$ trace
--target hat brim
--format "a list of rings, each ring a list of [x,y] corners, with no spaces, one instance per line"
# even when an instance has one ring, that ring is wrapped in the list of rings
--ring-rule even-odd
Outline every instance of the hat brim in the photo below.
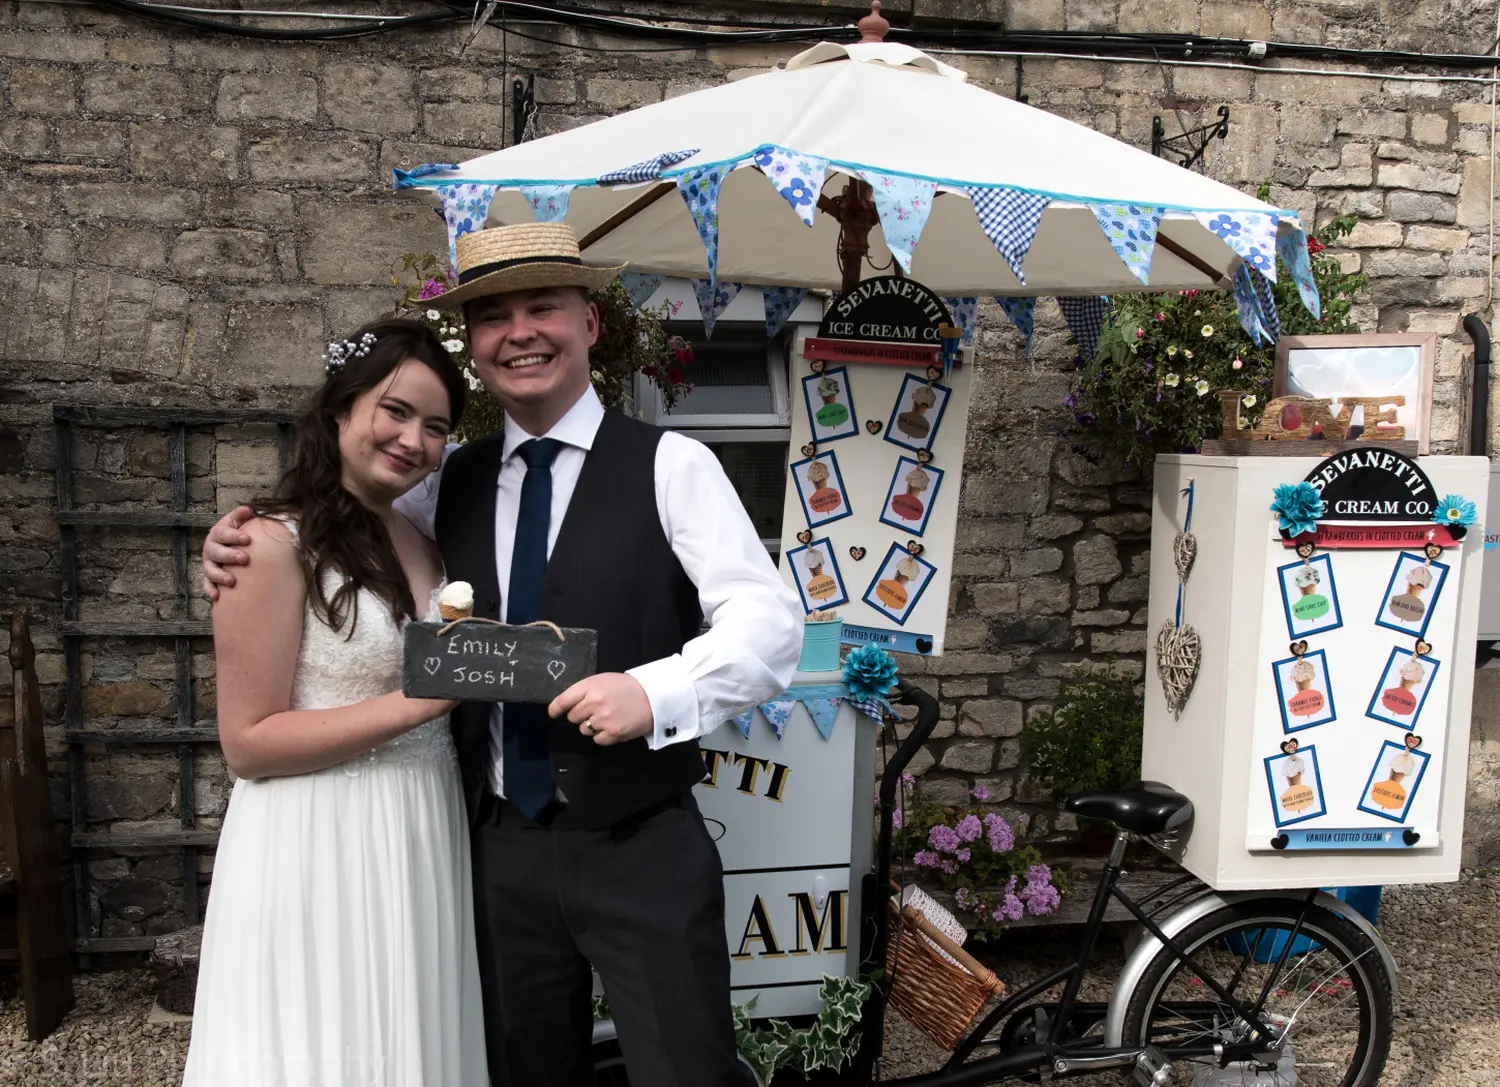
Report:
[[[625,264],[607,266],[574,264],[565,262],[535,261],[491,272],[428,300],[424,304],[442,310],[450,310],[476,298],[525,290],[574,286],[595,291],[606,286],[626,268]]]

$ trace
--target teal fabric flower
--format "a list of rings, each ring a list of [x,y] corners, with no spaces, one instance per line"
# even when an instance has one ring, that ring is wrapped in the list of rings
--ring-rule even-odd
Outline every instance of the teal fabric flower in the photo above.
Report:
[[[1475,503],[1458,494],[1450,494],[1444,496],[1436,505],[1433,517],[1434,522],[1445,525],[1467,527],[1475,523],[1477,516]]]
[[[852,650],[846,658],[843,670],[843,677],[852,699],[857,702],[883,699],[894,683],[897,672],[897,665],[889,653],[874,645],[863,645]]]
[[[1316,532],[1317,520],[1326,513],[1326,505],[1315,487],[1306,481],[1295,484],[1282,484],[1275,487],[1273,503],[1268,508],[1278,515],[1279,529],[1291,537]]]

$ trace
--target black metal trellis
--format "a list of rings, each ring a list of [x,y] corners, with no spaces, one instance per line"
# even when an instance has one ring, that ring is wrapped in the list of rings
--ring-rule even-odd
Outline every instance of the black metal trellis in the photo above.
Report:
[[[89,899],[88,853],[98,849],[180,849],[183,877],[182,907],[186,925],[197,924],[199,909],[197,866],[199,850],[217,843],[218,831],[198,826],[195,813],[194,754],[198,745],[217,742],[217,727],[195,725],[191,639],[212,636],[212,621],[190,619],[188,547],[190,529],[210,527],[220,515],[188,511],[186,448],[188,430],[238,424],[277,425],[281,463],[289,457],[291,412],[249,409],[127,408],[55,405],[56,517],[59,525],[62,619],[61,629],[66,669],[65,737],[69,750],[72,864],[77,925],[75,950],[81,954],[150,950],[157,936],[104,937],[93,932]],[[106,622],[84,620],[79,607],[77,532],[78,527],[161,528],[169,530],[173,572],[173,615],[169,620]],[[82,706],[82,642],[89,637],[172,639],[175,649],[176,727],[88,729]],[[121,745],[175,745],[178,753],[180,827],[162,830],[118,832],[87,830],[86,744]],[[72,463],[74,428],[78,427],[167,430],[171,494],[170,510],[75,511]]]
[[[1217,112],[1219,120],[1211,124],[1183,132],[1175,136],[1168,136],[1160,115],[1153,116],[1151,152],[1154,156],[1176,158],[1180,166],[1190,170],[1200,161],[1206,150],[1210,140],[1217,138],[1221,140],[1226,138],[1229,130],[1230,110],[1228,105],[1221,105]]]

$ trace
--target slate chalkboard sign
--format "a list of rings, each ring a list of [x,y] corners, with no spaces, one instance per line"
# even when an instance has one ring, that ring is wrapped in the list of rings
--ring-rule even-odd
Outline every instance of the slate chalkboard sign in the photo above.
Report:
[[[562,640],[550,626],[500,626],[482,622],[453,622],[411,622],[405,628],[402,690],[407,696],[475,701],[548,703],[578,680],[595,674],[597,654],[597,631],[564,627]]]

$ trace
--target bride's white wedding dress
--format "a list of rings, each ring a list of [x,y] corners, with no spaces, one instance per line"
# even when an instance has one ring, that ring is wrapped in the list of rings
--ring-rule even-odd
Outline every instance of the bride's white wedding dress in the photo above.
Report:
[[[442,717],[344,763],[314,773],[235,782],[217,851],[207,911],[185,1087],[483,1087],[487,1082],[480,992],[474,936],[467,823],[455,752],[446,718]],[[362,589],[353,638],[331,629],[306,607],[291,709],[346,706],[400,688],[402,633],[382,600]]]

